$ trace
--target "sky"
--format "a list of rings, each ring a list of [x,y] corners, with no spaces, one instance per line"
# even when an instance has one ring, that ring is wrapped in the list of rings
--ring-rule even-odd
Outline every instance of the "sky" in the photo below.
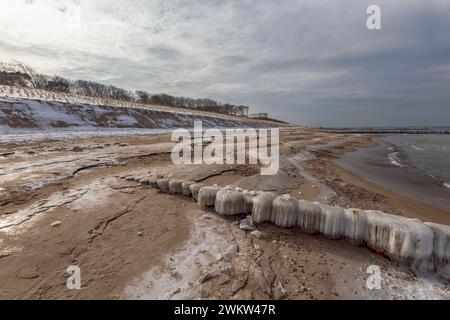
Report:
[[[133,90],[143,90],[196,98],[207,97],[224,102],[249,105],[252,112],[268,112],[271,116],[301,125],[330,127],[359,126],[450,125],[450,0],[286,0],[280,1],[156,0],[0,0],[0,61],[16,60],[25,62],[40,72],[60,75],[72,79],[92,80]],[[377,4],[381,10],[381,30],[369,30],[366,25],[368,5]]]

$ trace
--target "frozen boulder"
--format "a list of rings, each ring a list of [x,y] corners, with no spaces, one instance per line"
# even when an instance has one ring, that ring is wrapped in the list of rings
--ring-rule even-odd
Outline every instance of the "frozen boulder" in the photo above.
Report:
[[[433,252],[433,246],[434,234],[432,229],[417,219],[411,219],[399,216],[389,214],[378,211],[365,211],[367,218],[367,228],[366,241],[368,246],[374,250],[385,254],[391,258],[397,260],[401,260],[418,266],[427,260],[431,259]]]
[[[246,213],[246,203],[244,194],[242,192],[236,191],[231,188],[223,188],[217,192],[215,203],[215,210],[218,214],[229,215],[236,215]]]
[[[168,193],[169,191],[169,180],[167,179],[159,179],[157,182],[158,189],[162,192],[164,193]]]
[[[321,208],[322,212],[320,227],[320,233],[330,239],[339,239],[343,237],[344,231],[344,220],[345,214],[344,209],[338,207],[325,205],[317,202],[313,204],[316,204]]]
[[[196,183],[189,186],[189,191],[190,189],[192,197],[196,202],[198,199],[198,195],[201,188],[205,186],[205,185],[200,183]]]
[[[185,181],[187,182],[183,182],[182,187],[182,193],[184,196],[188,196],[188,197],[192,196],[192,191],[191,193],[190,186],[196,183],[191,181]]]
[[[434,236],[433,245],[432,262],[434,271],[438,273],[441,276],[450,281],[450,226],[439,224],[426,222],[425,224],[433,230]]]
[[[312,234],[320,232],[320,225],[322,217],[322,209],[318,206],[312,203],[303,200],[299,200],[298,203],[299,216],[298,219],[298,225],[302,231],[308,233]]]
[[[276,225],[288,228],[294,227],[298,225],[298,217],[299,213],[298,206],[298,200],[292,198],[289,194],[285,194],[276,198],[273,203],[272,213],[271,217],[271,221]]]
[[[253,197],[252,204],[252,215],[253,221],[257,223],[261,223],[267,221],[271,221],[272,208],[273,202],[276,196],[273,192],[261,192]]]
[[[368,227],[366,214],[365,211],[359,209],[355,209],[345,209],[344,226],[344,236],[347,240],[356,245],[363,245],[365,242]]]
[[[169,183],[169,190],[171,194],[182,194],[182,185],[184,181],[182,180],[171,180]]]
[[[252,218],[249,214],[248,216],[240,221],[240,229],[250,231],[254,231],[256,228],[256,226],[255,226]]]
[[[211,186],[205,186],[200,189],[198,195],[198,200],[197,200],[199,205],[202,209],[206,209],[207,207],[211,207],[215,205],[216,197],[217,194],[220,189],[219,187]]]

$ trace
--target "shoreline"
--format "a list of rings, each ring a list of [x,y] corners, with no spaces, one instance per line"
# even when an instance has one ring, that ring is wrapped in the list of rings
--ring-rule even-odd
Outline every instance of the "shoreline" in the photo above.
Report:
[[[80,299],[98,298],[115,299],[145,298],[166,299],[407,299],[427,298],[442,299],[448,295],[444,280],[432,273],[419,272],[364,247],[355,246],[344,239],[332,240],[321,234],[307,234],[296,228],[288,229],[267,223],[257,224],[257,234],[240,229],[241,217],[226,217],[198,207],[197,201],[188,197],[163,193],[149,187],[150,180],[163,178],[187,181],[201,181],[208,185],[232,185],[242,189],[272,191],[311,201],[319,197],[326,203],[348,208],[366,208],[401,214],[385,197],[351,185],[341,186],[343,180],[329,180],[330,173],[319,174],[338,155],[373,143],[369,136],[329,135],[315,131],[298,128],[281,131],[280,170],[276,176],[261,176],[257,165],[174,165],[168,154],[172,147],[169,135],[91,137],[69,140],[27,141],[0,147],[2,152],[16,151],[12,155],[0,158],[5,171],[1,177],[3,189],[0,193],[0,278],[3,297],[16,299],[63,298]],[[65,271],[68,265],[79,265],[82,271],[82,290],[72,291],[65,287]],[[367,267],[378,264],[383,273],[383,290],[370,290],[366,287]],[[325,195],[321,194],[322,188],[329,189]],[[310,171],[309,163],[316,171]]]
[[[326,165],[329,170],[333,171],[346,183],[356,186],[374,194],[382,196],[387,203],[401,212],[390,212],[412,218],[417,218],[425,222],[431,222],[450,225],[450,213],[442,209],[438,208],[418,199],[412,197],[406,196],[382,186],[378,183],[370,181],[359,175],[352,170],[344,167],[337,160],[346,161],[342,159],[344,155],[356,151],[376,147],[378,144],[372,135],[366,137],[371,141],[366,141],[360,144],[356,147],[353,145],[342,148],[328,150],[330,155],[326,157]]]

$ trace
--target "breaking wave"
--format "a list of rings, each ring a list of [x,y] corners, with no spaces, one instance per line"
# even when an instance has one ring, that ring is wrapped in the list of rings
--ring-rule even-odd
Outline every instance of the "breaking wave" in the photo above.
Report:
[[[424,149],[414,145],[414,144],[409,145],[414,149],[419,151],[423,151]]]
[[[399,167],[403,167],[403,166],[399,157],[399,152],[393,152],[388,155],[388,157],[391,163],[392,164]]]

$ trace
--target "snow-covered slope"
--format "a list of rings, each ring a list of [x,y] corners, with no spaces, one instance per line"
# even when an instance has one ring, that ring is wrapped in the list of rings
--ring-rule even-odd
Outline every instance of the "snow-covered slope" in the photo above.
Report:
[[[184,127],[193,127],[194,120],[201,120],[204,127],[230,127],[243,126],[245,121],[232,120],[221,117],[208,116],[186,112],[187,113],[134,108],[103,106],[87,104],[81,104],[12,98],[0,98],[0,129],[4,132],[13,131],[19,129],[29,129],[54,130],[59,129],[82,130],[80,131],[102,128],[134,128],[157,129]]]

